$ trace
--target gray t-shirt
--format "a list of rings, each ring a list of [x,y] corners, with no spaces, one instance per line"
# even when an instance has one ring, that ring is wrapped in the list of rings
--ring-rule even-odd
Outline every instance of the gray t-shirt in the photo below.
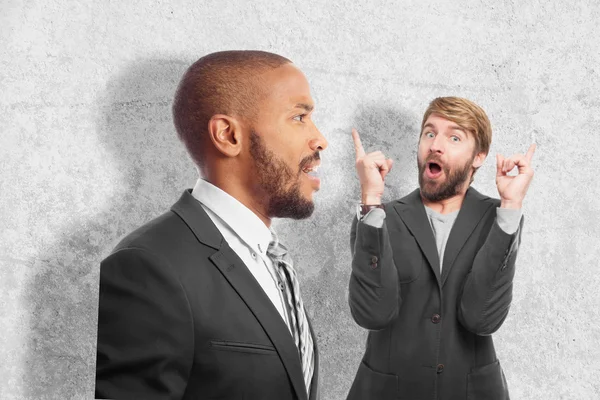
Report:
[[[441,274],[443,263],[443,258],[446,245],[449,234],[460,210],[455,211],[447,214],[442,214],[437,212],[426,206],[424,206],[435,238],[440,262],[440,272]]]

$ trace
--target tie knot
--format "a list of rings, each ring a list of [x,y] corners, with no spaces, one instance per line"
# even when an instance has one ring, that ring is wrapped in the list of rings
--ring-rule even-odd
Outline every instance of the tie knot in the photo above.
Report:
[[[287,252],[287,248],[279,242],[278,238],[274,231],[271,231],[271,241],[269,244],[267,251],[267,255],[278,260],[284,259],[283,258]]]

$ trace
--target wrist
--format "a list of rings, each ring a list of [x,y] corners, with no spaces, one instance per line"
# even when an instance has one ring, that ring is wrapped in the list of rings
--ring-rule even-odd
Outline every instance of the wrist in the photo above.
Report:
[[[364,194],[361,194],[361,204],[368,205],[378,205],[382,204],[381,199],[381,195],[366,194],[362,193]]]
[[[383,204],[374,205],[370,205],[360,204],[357,207],[357,218],[359,221],[363,219],[370,211],[376,208],[379,208],[385,211]]]
[[[522,207],[522,201],[504,200],[502,198],[500,208],[513,209],[521,209]]]

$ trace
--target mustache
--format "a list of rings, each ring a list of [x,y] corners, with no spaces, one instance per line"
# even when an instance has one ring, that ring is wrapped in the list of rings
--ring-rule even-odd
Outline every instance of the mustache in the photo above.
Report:
[[[427,157],[427,158],[424,163],[425,164],[429,163],[430,162],[435,162],[439,164],[440,165],[442,165],[441,160],[441,158],[435,155],[434,155]]]
[[[319,161],[320,159],[320,154],[318,151],[313,154],[304,158],[300,163],[300,171],[306,167],[309,164],[315,161]]]

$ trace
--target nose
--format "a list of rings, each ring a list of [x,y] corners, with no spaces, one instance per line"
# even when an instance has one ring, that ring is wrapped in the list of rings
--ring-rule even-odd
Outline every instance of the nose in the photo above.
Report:
[[[435,136],[435,137],[431,142],[429,152],[432,153],[443,153],[443,135],[439,134]]]
[[[315,125],[314,128],[313,136],[309,142],[309,145],[312,151],[321,151],[325,150],[328,146],[328,142]]]

